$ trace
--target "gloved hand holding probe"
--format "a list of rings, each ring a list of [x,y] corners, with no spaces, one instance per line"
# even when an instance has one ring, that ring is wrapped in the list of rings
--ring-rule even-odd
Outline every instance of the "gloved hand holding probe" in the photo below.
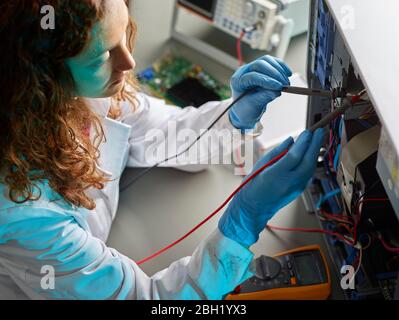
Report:
[[[279,59],[269,56],[263,56],[253,62],[238,69],[234,74],[231,80],[231,87],[233,94],[233,98],[236,99],[242,94],[251,90],[254,91],[249,93],[234,105],[229,112],[230,120],[234,127],[238,129],[253,129],[264,113],[268,104],[281,95],[281,92],[284,86],[288,86],[290,82],[288,78],[293,74],[287,65]]]
[[[236,241],[245,246],[249,247],[257,241],[260,233],[275,213],[298,197],[303,192],[314,173],[316,166],[318,157],[323,140],[324,134],[323,129],[317,129],[313,135],[310,131],[303,132],[294,144],[292,137],[288,139],[257,162],[252,172],[254,172],[273,159],[285,151],[289,149],[288,153],[277,162],[266,169],[257,176],[239,192],[231,202],[219,222],[219,229],[225,236]]]

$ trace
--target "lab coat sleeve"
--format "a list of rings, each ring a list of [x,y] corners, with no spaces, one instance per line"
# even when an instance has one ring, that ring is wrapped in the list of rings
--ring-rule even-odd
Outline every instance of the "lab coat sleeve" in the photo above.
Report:
[[[198,108],[192,107],[181,108],[167,104],[162,100],[140,93],[137,94],[138,106],[137,111],[132,111],[131,105],[127,102],[122,102],[122,122],[132,127],[132,132],[129,141],[129,152],[127,162],[127,167],[148,167],[168,158],[172,157],[170,161],[159,166],[173,167],[187,171],[198,171],[206,168],[209,164],[218,163],[231,163],[231,153],[242,144],[243,138],[240,131],[232,126],[227,112],[210,131],[203,136],[200,141],[187,152],[177,158],[173,157],[187,148],[223,112],[231,104],[232,99],[216,102],[209,102]]]
[[[79,226],[73,217],[45,211],[49,209],[32,208],[32,218],[0,226],[0,255],[1,261],[16,284],[32,299],[220,299],[253,274],[252,267],[253,253],[232,240],[225,237],[217,230],[199,244],[191,257],[187,257],[172,263],[170,267],[150,277],[145,274],[135,262],[104,243]],[[49,267],[55,269],[53,287],[50,277]],[[15,266],[23,267],[25,272]]]

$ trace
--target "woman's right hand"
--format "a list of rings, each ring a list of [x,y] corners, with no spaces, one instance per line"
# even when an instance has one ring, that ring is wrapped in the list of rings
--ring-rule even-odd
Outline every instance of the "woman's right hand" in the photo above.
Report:
[[[287,154],[274,164],[267,168],[257,176],[242,189],[231,202],[219,222],[219,229],[225,236],[234,240],[248,247],[257,241],[260,233],[275,213],[298,197],[303,192],[313,175],[316,168],[318,158],[324,135],[324,129],[319,129],[313,134],[308,131],[303,132],[294,144],[292,137],[288,139],[257,162],[253,170],[253,172],[272,160],[285,151],[289,150]]]

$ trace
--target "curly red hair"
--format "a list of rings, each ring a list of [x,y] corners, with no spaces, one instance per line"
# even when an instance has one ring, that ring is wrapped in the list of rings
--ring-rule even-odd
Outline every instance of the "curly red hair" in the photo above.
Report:
[[[73,98],[74,81],[64,61],[79,54],[90,40],[90,32],[94,25],[104,17],[103,0],[2,0],[0,4],[0,38],[2,42],[0,53],[1,74],[0,83],[0,165],[4,182],[8,187],[10,199],[17,203],[22,203],[40,198],[34,195],[34,190],[39,188],[35,182],[46,178],[51,188],[71,204],[89,209],[95,209],[95,202],[84,192],[91,187],[101,189],[109,181],[98,167],[99,152],[98,147],[104,137],[101,121],[95,113],[82,100]],[[134,109],[134,95],[137,84],[132,75],[129,82],[131,90],[124,89],[114,98],[109,116],[115,118],[121,113],[118,105],[121,100],[129,99]],[[40,24],[42,16],[39,10],[45,5],[51,5],[55,10],[56,26],[55,30],[43,30]],[[132,50],[136,28],[131,20],[128,33],[129,45]],[[88,125],[95,130],[94,140],[90,140],[83,132]]]

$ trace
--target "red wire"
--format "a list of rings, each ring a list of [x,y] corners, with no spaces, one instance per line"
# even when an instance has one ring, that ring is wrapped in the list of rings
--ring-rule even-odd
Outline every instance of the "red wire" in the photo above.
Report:
[[[183,236],[174,242],[153,254],[148,257],[141,260],[137,262],[137,265],[140,265],[158,256],[164,252],[168,250],[182,241],[211,219],[214,216],[219,213],[222,208],[225,207],[228,202],[246,185],[258,175],[267,168],[274,164],[287,154],[288,150],[286,150],[271,160],[253,173],[225,200],[215,211],[204,220]]]
[[[326,234],[331,236],[335,236],[341,240],[351,245],[353,244],[351,243],[350,243],[348,239],[347,239],[342,235],[338,233],[322,229],[317,229],[297,228],[292,228],[278,227],[270,225],[267,225],[267,228],[274,230],[283,231],[301,232],[312,233],[321,233]]]
[[[338,226],[343,228],[347,230],[348,233],[352,235],[353,233],[353,229],[350,229],[347,224],[343,223],[337,223]]]
[[[244,64],[242,55],[242,51],[241,44],[242,40],[244,37],[246,33],[244,30],[242,30],[238,39],[237,40],[236,45],[237,57],[239,65],[240,66],[242,66]]]
[[[399,253],[399,248],[392,247],[386,243],[384,239],[383,240],[382,236],[378,236],[378,238],[381,242],[384,247],[387,251],[395,253]]]
[[[361,100],[362,95],[360,94],[361,95],[356,95],[351,98],[351,103],[354,104],[355,104]]]
[[[333,214],[328,212],[324,210],[320,210],[321,214],[327,218],[334,220],[342,221],[342,220],[348,223],[352,223],[351,219],[347,216],[340,214]]]

